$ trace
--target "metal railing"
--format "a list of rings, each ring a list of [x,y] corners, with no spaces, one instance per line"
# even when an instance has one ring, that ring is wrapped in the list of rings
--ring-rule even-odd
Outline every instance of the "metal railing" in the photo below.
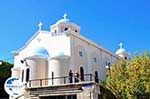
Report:
[[[40,87],[54,85],[68,84],[71,83],[69,84],[74,83],[76,83],[90,81],[95,81],[95,76],[91,74],[84,74],[83,77],[84,75],[84,80],[82,79],[81,81],[81,75],[79,75],[79,77],[73,75],[72,77],[68,76],[58,77],[47,78],[41,79],[37,79],[29,80],[28,84],[26,85],[29,87]]]

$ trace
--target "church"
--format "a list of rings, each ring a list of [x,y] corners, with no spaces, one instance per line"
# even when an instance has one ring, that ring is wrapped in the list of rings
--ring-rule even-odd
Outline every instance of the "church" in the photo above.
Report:
[[[99,99],[100,92],[99,81],[105,79],[107,76],[107,68],[110,68],[110,65],[118,61],[122,58],[125,60],[129,60],[129,54],[123,47],[121,42],[120,47],[115,53],[113,53],[85,37],[80,34],[80,26],[73,22],[68,19],[67,14],[64,14],[63,18],[59,20],[54,24],[50,26],[50,30],[46,31],[42,30],[42,23],[40,22],[38,26],[39,28],[37,32],[27,41],[23,47],[13,52],[14,58],[14,66],[12,69],[12,73],[11,77],[17,78],[22,84],[20,91],[17,95],[13,94],[10,95],[10,99]]]

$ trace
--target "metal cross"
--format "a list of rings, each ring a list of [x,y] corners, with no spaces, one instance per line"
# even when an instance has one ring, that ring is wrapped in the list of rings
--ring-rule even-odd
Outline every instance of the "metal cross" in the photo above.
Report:
[[[38,26],[39,28],[40,31],[42,28],[42,24],[43,26],[42,22],[39,22]]]
[[[122,47],[123,49],[123,43],[121,43],[119,45],[121,50]]]
[[[65,19],[67,19],[67,14],[65,13],[63,17]]]

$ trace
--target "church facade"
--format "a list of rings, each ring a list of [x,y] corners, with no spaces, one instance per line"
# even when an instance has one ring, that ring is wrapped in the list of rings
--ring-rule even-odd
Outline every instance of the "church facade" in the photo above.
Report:
[[[50,31],[46,31],[42,30],[42,23],[39,24],[39,29],[31,39],[29,39],[27,43],[20,49],[14,52],[14,66],[12,69],[12,73],[11,77],[15,77],[19,79],[22,83],[24,87],[20,89],[21,93],[17,96],[10,95],[10,99],[15,97],[19,99],[76,99],[98,99],[99,97],[100,91],[98,86],[99,80],[105,79],[107,75],[106,73],[107,71],[106,66],[109,66],[114,63],[118,61],[121,57],[125,59],[129,59],[129,54],[122,48],[122,44],[120,44],[120,49],[117,50],[116,54],[111,52],[103,47],[88,39],[80,34],[80,26],[72,22],[68,19],[66,13],[63,19],[58,20],[55,24],[50,26]]]

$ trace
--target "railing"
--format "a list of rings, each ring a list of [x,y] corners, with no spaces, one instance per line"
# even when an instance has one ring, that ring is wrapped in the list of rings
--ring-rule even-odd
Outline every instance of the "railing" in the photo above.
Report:
[[[28,84],[26,85],[29,87],[40,87],[54,85],[68,84],[71,83],[69,84],[74,83],[76,83],[90,81],[95,81],[95,76],[91,74],[84,74],[84,79],[81,80],[81,76],[77,77],[78,76],[71,76],[73,77],[68,76],[60,77],[54,77],[50,78],[40,79],[29,80]]]

